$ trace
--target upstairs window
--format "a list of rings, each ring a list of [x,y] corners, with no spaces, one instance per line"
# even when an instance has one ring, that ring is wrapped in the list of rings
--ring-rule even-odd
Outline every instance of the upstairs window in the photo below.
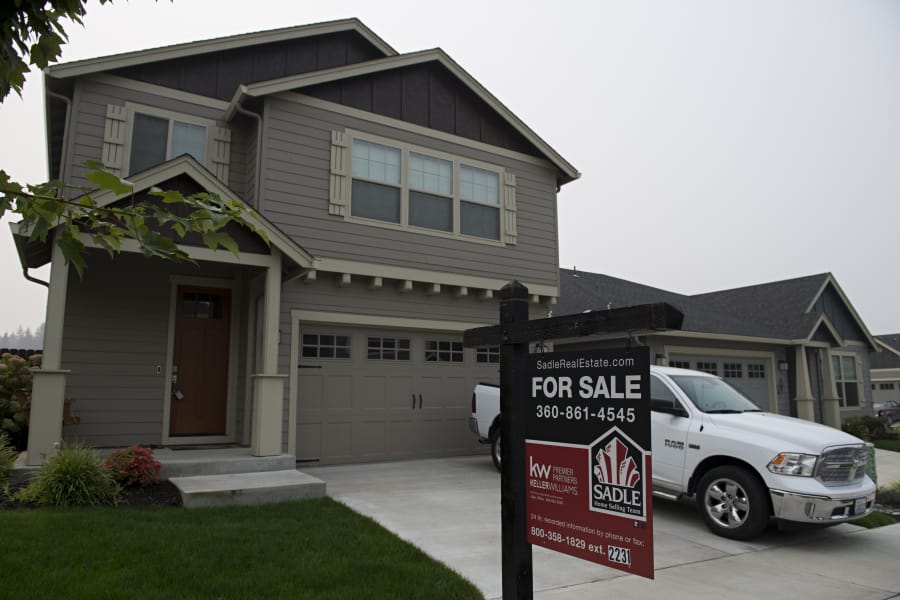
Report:
[[[131,141],[131,150],[129,166],[129,173],[139,172],[183,154],[189,154],[201,164],[205,164],[207,140],[207,126],[135,112],[134,116]]]
[[[335,131],[333,138],[331,214],[363,219],[385,226],[397,226],[431,233],[480,239],[492,242],[516,243],[515,210],[515,177],[499,168],[425,149],[388,141],[366,139]],[[341,151],[349,145],[350,185],[334,183],[343,179]],[[501,193],[507,198],[505,209],[501,204]]]
[[[352,148],[352,196],[353,200],[351,215],[395,223],[401,223],[400,151],[383,145],[361,140],[354,140]]]

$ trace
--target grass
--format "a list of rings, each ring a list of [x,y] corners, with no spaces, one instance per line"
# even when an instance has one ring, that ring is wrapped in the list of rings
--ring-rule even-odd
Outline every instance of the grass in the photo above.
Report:
[[[476,588],[462,577],[368,519],[329,498],[273,505],[186,510],[133,508],[23,509],[0,511],[0,529],[4,546],[2,554],[0,596],[21,599],[50,597],[104,599],[131,598],[153,599],[306,598],[326,599],[389,598],[483,598]]]
[[[900,452],[900,440],[892,439],[882,439],[880,440],[876,440],[872,443],[876,448],[886,450],[897,452]]]
[[[868,529],[893,524],[897,522],[891,515],[876,511],[860,519],[854,521],[851,523]]]

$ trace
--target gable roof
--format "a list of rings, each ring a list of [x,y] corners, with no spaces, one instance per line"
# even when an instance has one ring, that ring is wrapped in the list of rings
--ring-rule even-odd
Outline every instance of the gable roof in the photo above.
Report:
[[[279,249],[283,255],[300,267],[312,267],[314,258],[310,253],[300,246],[267,219],[245,204],[236,193],[231,190],[190,155],[182,155],[171,160],[130,176],[128,182],[132,184],[135,192],[145,191],[179,176],[187,176],[208,192],[216,194],[220,197],[240,202],[258,229],[265,233],[271,245]],[[11,224],[23,268],[33,268],[47,263],[50,259],[49,247],[52,242],[28,241],[26,233],[19,230],[16,223]],[[102,208],[131,196],[131,192],[124,194],[116,194],[108,190],[104,190],[92,195],[92,199]]]
[[[886,350],[900,356],[900,333],[896,334],[880,335],[875,337],[880,346]]]
[[[240,104],[244,99],[276,94],[336,81],[417,65],[436,63],[444,67],[530,143],[563,174],[562,184],[577,179],[580,175],[576,168],[567,161],[492,94],[440,48],[411,53],[404,54],[291,76],[240,86],[231,101],[225,115],[225,120],[229,121],[234,117]]]
[[[53,65],[44,70],[45,74],[54,78],[67,78],[80,76],[143,64],[196,55],[220,52],[226,50],[345,31],[355,31],[386,56],[394,56],[398,52],[356,18],[345,19],[216,38],[171,45],[152,49],[135,51]]]
[[[561,315],[608,308],[656,302],[669,302],[684,313],[683,331],[751,338],[759,340],[776,340],[798,343],[811,340],[815,336],[823,336],[841,346],[845,342],[828,316],[812,309],[825,290],[831,285],[872,347],[877,344],[831,275],[827,273],[695,295],[684,295],[604,275],[560,269],[560,296],[553,313]]]

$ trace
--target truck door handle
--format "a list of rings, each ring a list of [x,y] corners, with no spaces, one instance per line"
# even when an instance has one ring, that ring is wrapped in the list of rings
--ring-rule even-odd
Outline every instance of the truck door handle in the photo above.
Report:
[[[421,411],[422,405],[422,396],[420,392],[419,397],[419,407],[418,407]]]

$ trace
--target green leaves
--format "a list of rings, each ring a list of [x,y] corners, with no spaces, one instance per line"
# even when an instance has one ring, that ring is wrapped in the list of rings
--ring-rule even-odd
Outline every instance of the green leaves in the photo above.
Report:
[[[0,218],[8,211],[20,215],[19,232],[32,240],[46,241],[52,231],[56,231],[55,240],[67,261],[82,278],[87,265],[86,254],[88,245],[104,249],[112,258],[120,253],[125,239],[133,239],[145,257],[194,263],[188,252],[188,247],[202,244],[213,251],[223,247],[239,258],[239,246],[226,230],[230,225],[245,227],[258,234],[268,244],[266,234],[257,227],[258,217],[237,200],[222,200],[216,195],[205,192],[187,196],[173,190],[154,190],[138,198],[133,195],[132,187],[113,174],[97,169],[98,163],[92,162],[87,165],[96,169],[86,175],[88,180],[117,197],[132,193],[124,207],[116,202],[101,207],[89,194],[83,194],[70,201],[62,196],[65,191],[80,189],[54,181],[45,184],[24,186],[11,180],[5,172],[0,169]]]

